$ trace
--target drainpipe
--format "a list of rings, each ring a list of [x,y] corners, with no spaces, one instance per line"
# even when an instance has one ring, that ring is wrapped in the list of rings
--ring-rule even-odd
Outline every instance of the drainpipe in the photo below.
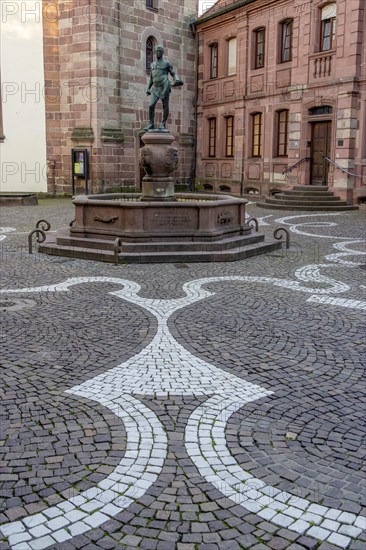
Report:
[[[190,26],[191,30],[195,37],[195,84],[194,107],[194,126],[193,143],[194,147],[192,167],[191,174],[191,191],[195,191],[196,171],[197,160],[196,162],[197,155],[197,122],[198,114],[197,116],[198,92],[198,78],[199,42],[199,38],[198,33],[195,28],[195,21],[191,21]]]

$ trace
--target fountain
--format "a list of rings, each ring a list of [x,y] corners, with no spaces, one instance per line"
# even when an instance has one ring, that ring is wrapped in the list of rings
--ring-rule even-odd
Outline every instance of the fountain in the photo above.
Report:
[[[156,49],[157,62],[152,63],[150,80],[146,93],[151,96],[149,112],[150,122],[142,138],[144,145],[140,151],[140,163],[145,172],[141,193],[106,194],[74,197],[75,210],[75,219],[71,227],[59,230],[56,235],[47,235],[47,240],[38,247],[41,253],[120,263],[198,262],[217,261],[232,261],[274,250],[282,246],[278,241],[264,242],[264,236],[255,231],[245,220],[245,199],[224,195],[174,193],[174,181],[172,174],[178,165],[178,150],[172,146],[174,138],[165,127],[169,112],[169,95],[172,87],[184,84],[176,75],[171,64],[163,59],[163,48],[159,45]],[[163,103],[163,120],[159,129],[154,126],[155,106],[160,98]]]

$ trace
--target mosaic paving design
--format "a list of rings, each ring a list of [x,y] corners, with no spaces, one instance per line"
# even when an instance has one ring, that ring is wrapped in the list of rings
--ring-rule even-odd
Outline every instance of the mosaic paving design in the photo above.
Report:
[[[252,291],[259,288],[273,289],[291,302],[296,294],[302,307],[337,308],[355,313],[366,308],[366,302],[356,295],[351,281],[333,275],[334,269],[353,270],[364,264],[363,240],[319,233],[318,238],[339,241],[331,244],[333,251],[322,256],[321,261],[297,267],[290,276],[222,275],[195,278],[175,287],[171,298],[149,298],[139,283],[124,278],[96,275],[75,276],[50,284],[1,289],[4,302],[25,300],[22,295],[31,297],[29,307],[44,295],[48,300],[67,293],[69,299],[80,291],[87,295],[90,287],[114,285],[106,293],[123,312],[126,303],[148,316],[152,336],[140,344],[140,350],[111,368],[103,368],[92,377],[83,374],[81,382],[64,388],[64,395],[90,409],[100,407],[122,424],[118,428],[125,443],[99,479],[90,477],[84,491],[82,482],[73,496],[66,494],[51,506],[41,506],[38,512],[19,516],[2,523],[0,529],[13,549],[23,550],[53,547],[79,548],[88,546],[87,534],[91,535],[135,508],[137,502],[152,502],[154,493],[160,499],[159,480],[164,478],[167,466],[171,463],[172,433],[167,428],[167,417],[161,415],[160,407],[165,407],[167,412],[178,402],[178,411],[187,410],[184,423],[178,432],[187,458],[210,490],[214,500],[225,499],[238,514],[239,526],[241,517],[253,518],[269,531],[288,533],[288,546],[282,546],[277,535],[269,539],[263,530],[262,544],[250,534],[254,527],[235,539],[227,538],[227,544],[208,534],[202,548],[260,548],[265,542],[278,541],[278,548],[312,548],[312,540],[325,547],[357,548],[358,540],[362,543],[366,526],[365,509],[358,504],[346,506],[348,486],[362,481],[356,472],[358,465],[344,461],[345,473],[354,465],[355,473],[343,490],[345,500],[333,499],[331,492],[324,497],[296,493],[290,485],[279,484],[270,471],[273,452],[264,438],[262,455],[260,441],[252,452],[248,437],[254,437],[258,424],[250,422],[261,409],[268,409],[285,396],[271,377],[261,377],[252,372],[247,375],[233,367],[233,353],[228,353],[228,363],[216,366],[215,353],[205,351],[206,342],[179,330],[185,318],[194,314],[209,326],[215,323],[215,300],[229,288]],[[314,237],[310,229],[339,227],[333,222],[307,221],[317,215],[280,217],[276,222],[289,225],[290,231],[301,238]],[[148,538],[150,546],[145,546],[141,537],[125,532],[120,546],[160,547]],[[291,451],[301,434],[291,432],[291,424],[281,445],[288,448],[286,458],[291,463]],[[165,548],[184,548],[184,543],[177,546],[177,538],[167,529]],[[275,368],[279,358],[272,352],[272,362],[263,358],[268,368]],[[93,547],[117,548],[117,542],[103,545],[99,540]],[[232,446],[232,432],[239,441],[236,452]],[[261,219],[262,225],[271,225],[270,215]],[[283,360],[284,380],[290,372]],[[307,465],[301,462],[302,474],[308,475]],[[296,473],[286,479],[293,483],[300,475]],[[207,506],[207,520],[215,521]],[[252,327],[254,332],[260,326],[259,319]],[[318,370],[319,381],[327,374]],[[221,532],[230,531],[230,522]],[[269,428],[278,421],[273,416]],[[347,440],[353,453],[352,438]],[[248,354],[252,347],[247,338]],[[296,542],[291,546],[291,532]],[[193,483],[197,474],[192,473]]]

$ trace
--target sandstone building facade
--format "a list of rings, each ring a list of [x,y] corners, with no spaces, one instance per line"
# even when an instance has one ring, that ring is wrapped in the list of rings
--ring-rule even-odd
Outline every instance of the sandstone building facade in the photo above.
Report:
[[[227,191],[248,195],[269,195],[294,184],[327,184],[342,198],[356,204],[366,199],[366,6],[364,0],[238,0],[219,0],[214,7],[202,15],[194,25],[199,40],[199,55],[197,117],[197,180],[206,190]]]
[[[1,71],[3,101],[1,152],[7,151],[5,170],[6,180],[2,185],[2,191],[25,191],[72,192],[71,149],[87,149],[89,159],[89,191],[94,193],[124,186],[139,186],[141,177],[138,160],[142,129],[148,124],[148,97],[145,93],[154,46],[160,44],[164,45],[166,58],[170,60],[185,84],[180,88],[173,89],[171,96],[171,113],[168,122],[169,129],[176,138],[181,160],[179,169],[174,175],[178,183],[189,181],[191,177],[193,154],[193,126],[192,107],[194,99],[194,41],[190,25],[192,18],[198,14],[198,0],[78,0],[25,2],[2,2],[2,48],[4,59],[14,57],[11,52],[14,38],[24,43],[24,50],[28,50],[28,57],[20,59],[19,71],[15,74],[13,64],[2,62]],[[38,132],[35,127],[44,129],[38,149],[28,158],[25,150],[31,151]],[[28,139],[22,152],[14,134],[26,134]],[[75,190],[82,193],[85,185],[84,178],[76,177]],[[36,162],[41,168],[37,178],[31,169]],[[37,65],[37,72],[28,71],[25,83],[25,69]],[[24,33],[32,22],[31,32],[25,37]],[[24,165],[24,179],[17,167]],[[25,113],[29,116],[29,123],[25,124]],[[24,97],[23,83],[27,93]]]

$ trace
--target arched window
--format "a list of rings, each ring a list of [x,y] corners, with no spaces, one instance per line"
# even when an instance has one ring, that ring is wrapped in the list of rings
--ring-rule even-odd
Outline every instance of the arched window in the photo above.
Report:
[[[289,19],[282,22],[281,25],[281,42],[280,63],[290,61],[292,58],[292,47],[293,25],[293,19]]]
[[[328,4],[321,9],[321,36],[320,51],[327,51],[332,49],[335,47],[336,27],[336,3],[334,2],[329,4]]]
[[[289,110],[282,110],[277,112],[277,157],[287,156],[288,140],[288,130]]]
[[[228,75],[232,75],[236,74],[237,70],[237,39],[235,38],[231,38],[228,42],[228,68],[227,73]]]
[[[149,37],[146,42],[146,73],[150,73],[151,64],[153,60],[155,41],[153,37]]]

